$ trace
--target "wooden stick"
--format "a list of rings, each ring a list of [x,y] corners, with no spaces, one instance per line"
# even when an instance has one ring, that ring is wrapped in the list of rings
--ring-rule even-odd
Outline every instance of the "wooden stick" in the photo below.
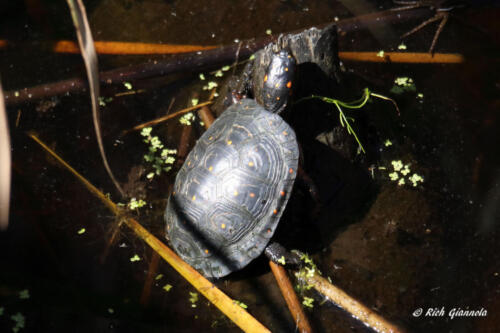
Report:
[[[327,297],[333,302],[348,312],[353,316],[375,331],[385,333],[400,333],[405,332],[403,329],[391,323],[369,308],[349,295],[339,288],[333,285],[319,275],[316,274],[312,277],[306,277],[306,283],[313,286],[316,290]]]
[[[119,55],[134,55],[157,54],[175,54],[193,52],[213,49],[219,47],[214,45],[193,45],[171,44],[164,44],[133,42],[109,41],[94,41],[95,48],[98,54]],[[80,53],[80,49],[77,43],[69,40],[59,40],[61,41],[49,42],[45,42],[41,44],[41,48],[50,50],[55,53],[63,53],[78,54]],[[33,46],[26,43],[21,44],[16,42],[11,42],[7,40],[0,40],[0,48],[17,47],[33,48]]]
[[[283,266],[278,265],[271,261],[269,261],[269,264],[280,289],[283,296],[292,315],[297,328],[299,333],[311,333],[312,329],[310,324],[299,300],[288,277],[286,272]]]
[[[385,52],[380,57],[378,52],[339,52],[339,59],[346,61],[371,62],[398,63],[419,63],[423,64],[442,63],[456,64],[465,62],[465,59],[463,55],[459,54],[433,53],[435,54],[425,53],[397,52]]]
[[[218,308],[245,332],[271,332],[219,289],[185,262],[158,239],[144,228],[133,218],[124,218],[122,223],[129,227],[136,235],[144,241],[166,261],[214,305]],[[108,198],[53,151],[38,138],[34,133],[28,135],[76,177],[90,192],[98,197],[115,215],[120,216],[122,215],[117,205]]]

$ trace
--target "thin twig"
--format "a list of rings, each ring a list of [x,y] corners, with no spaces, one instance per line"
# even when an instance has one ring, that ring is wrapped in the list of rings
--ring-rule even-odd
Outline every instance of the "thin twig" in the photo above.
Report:
[[[131,132],[139,130],[143,128],[159,124],[160,123],[176,117],[178,116],[189,112],[200,108],[204,106],[209,105],[213,103],[213,101],[206,101],[208,102],[201,103],[195,106],[190,107],[186,108],[174,113],[143,123],[136,126],[131,129],[123,131],[121,135],[125,135]]]

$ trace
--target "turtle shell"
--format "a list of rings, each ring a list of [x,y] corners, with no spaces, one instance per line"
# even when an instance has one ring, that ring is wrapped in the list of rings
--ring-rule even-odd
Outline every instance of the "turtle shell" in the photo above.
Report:
[[[183,259],[207,277],[222,277],[245,266],[256,257],[260,255],[273,235],[291,193],[296,175],[299,156],[298,146],[294,131],[280,116],[267,111],[255,101],[250,99],[243,99],[226,110],[200,138],[186,160],[176,177],[174,188],[165,212],[166,230],[172,246]]]

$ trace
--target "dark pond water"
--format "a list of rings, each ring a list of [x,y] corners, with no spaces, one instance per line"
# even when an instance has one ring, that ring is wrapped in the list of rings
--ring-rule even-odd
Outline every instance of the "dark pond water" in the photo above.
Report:
[[[500,323],[500,250],[497,242],[500,230],[500,134],[499,8],[489,2],[454,10],[437,42],[435,52],[462,54],[464,63],[383,63],[351,61],[342,58],[342,80],[330,96],[348,101],[359,98],[364,87],[395,99],[402,114],[398,117],[390,101],[373,100],[364,109],[348,112],[368,154],[356,154],[356,141],[339,126],[337,110],[315,115],[307,105],[299,105],[286,115],[302,144],[304,168],[317,185],[323,206],[318,216],[312,217],[313,199],[298,185],[276,235],[286,246],[310,253],[324,276],[371,308],[411,332],[495,332]],[[194,308],[190,300],[195,290],[128,230],[119,228],[115,242],[109,245],[118,220],[93,196],[25,134],[32,131],[88,179],[118,202],[118,195],[103,169],[96,143],[88,97],[84,91],[7,104],[13,152],[13,178],[9,229],[0,233],[0,330],[8,332],[17,326],[11,317],[20,312],[25,318],[25,331],[128,332],[235,332],[239,329],[201,295]],[[427,9],[408,18],[381,23],[372,14],[395,7],[391,1],[238,1],[94,0],[85,2],[95,40],[172,44],[228,45],[252,38],[265,37],[267,29],[274,34],[339,21],[339,52],[428,52],[438,22],[404,39],[405,51],[400,36],[435,14]],[[123,84],[103,87],[102,130],[112,168],[130,196],[142,198],[149,204],[138,210],[137,219],[158,238],[164,239],[163,209],[179,163],[169,173],[147,180],[152,167],[143,161],[147,148],[138,132],[120,135],[132,126],[190,106],[192,97],[204,101],[209,97],[196,71],[185,71],[130,82],[136,94],[120,94],[129,90]],[[10,42],[0,50],[0,73],[5,92],[68,79],[85,76],[80,54],[53,53],[47,45],[54,40],[76,40],[67,6],[63,1],[27,0],[0,4],[0,39]],[[248,311],[273,332],[292,332],[296,329],[265,259],[259,258],[243,270],[215,282],[224,292],[248,306]],[[371,331],[317,293],[310,291],[301,296],[314,297],[314,307],[306,311],[316,332],[367,332]],[[169,59],[161,55],[99,55],[100,70]],[[176,118],[153,128],[166,147],[177,148],[185,127]],[[451,309],[483,310],[484,316],[452,318]],[[188,147],[192,147],[203,130],[196,119],[190,134]],[[232,72],[219,79],[208,73],[223,66],[219,64],[202,72],[221,87]],[[354,16],[363,17],[368,26],[349,24]],[[444,309],[443,314],[429,315],[431,309]],[[173,287],[167,292],[162,288],[169,283]],[[142,260],[130,261],[136,255]]]

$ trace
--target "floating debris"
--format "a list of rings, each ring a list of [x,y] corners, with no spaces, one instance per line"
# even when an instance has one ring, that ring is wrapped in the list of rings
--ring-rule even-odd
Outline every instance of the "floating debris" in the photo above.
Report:
[[[134,210],[142,207],[146,205],[146,203],[145,201],[141,199],[137,200],[136,198],[131,198],[130,203],[129,201],[128,206],[130,210]]]
[[[401,94],[404,92],[414,92],[416,91],[416,87],[412,78],[406,77],[397,77],[394,82],[396,84],[391,88],[390,92],[394,94]]]
[[[303,299],[302,304],[307,307],[312,308],[315,306],[313,304],[314,300],[314,299],[310,297],[305,297],[304,295]]]
[[[233,300],[234,303],[244,309],[246,309],[249,307],[246,304],[237,300]]]
[[[134,256],[130,258],[130,261],[133,262],[140,261],[141,259],[136,253]]]
[[[15,325],[12,329],[13,333],[17,333],[20,329],[25,327],[25,316],[18,312],[10,317],[15,323]]]
[[[190,296],[189,300],[191,304],[192,309],[197,307],[197,304],[196,304],[199,298],[198,295],[198,293],[194,292],[189,292]]]
[[[84,228],[80,228],[82,229],[78,230],[77,234],[81,235],[82,234],[86,232],[86,229]]]
[[[190,112],[186,114],[179,119],[180,123],[184,125],[189,126],[191,125],[195,118],[194,114],[191,112]]]
[[[30,290],[26,289],[19,292],[19,298],[22,299],[29,299],[30,297],[29,291]]]

